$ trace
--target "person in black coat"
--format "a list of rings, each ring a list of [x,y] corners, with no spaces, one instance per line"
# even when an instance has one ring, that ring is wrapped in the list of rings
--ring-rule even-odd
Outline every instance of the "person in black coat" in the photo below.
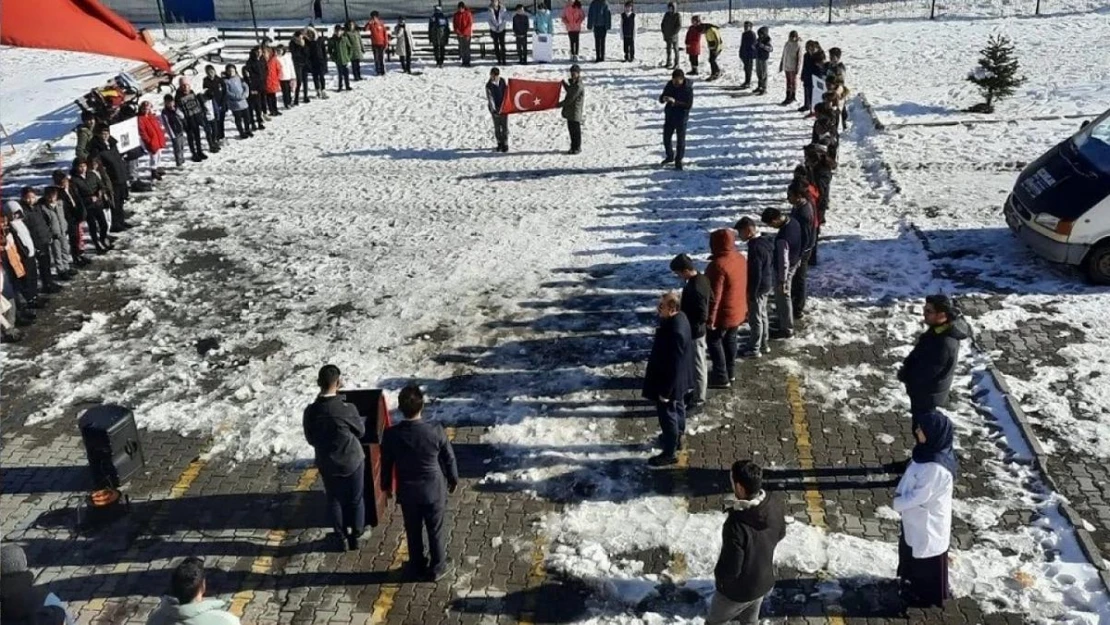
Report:
[[[743,25],[743,30],[739,52],[739,56],[742,62],[745,79],[739,89],[749,89],[752,76],[753,64],[757,55],[757,34],[753,30],[753,24],[749,21],[745,21]]]
[[[222,77],[218,75],[214,66],[208,64],[205,68],[206,75],[203,81],[204,99],[212,104],[213,116],[212,124],[213,138],[217,143],[225,140],[225,123],[228,106],[226,84]]]
[[[356,407],[346,402],[343,396],[338,394],[341,383],[341,374],[338,367],[329,364],[320,369],[317,381],[321,394],[304,410],[303,427],[306,440],[314,449],[315,463],[320,473],[328,501],[328,507],[338,549],[344,551],[357,549],[360,541],[369,534],[365,525],[365,454],[361,442],[365,432],[365,419],[360,416]]]
[[[458,486],[459,476],[453,448],[442,426],[423,419],[424,395],[417,385],[408,385],[399,392],[398,403],[405,420],[384,431],[381,445],[382,463],[381,472],[382,488],[391,498],[393,494],[394,468],[396,470],[397,499],[402,511],[408,547],[410,572],[436,582],[450,573],[450,565],[446,557],[444,522],[448,493],[454,493]],[[428,535],[428,557],[425,559],[424,536],[425,529]]]
[[[433,48],[434,59],[437,67],[443,67],[446,55],[446,48],[449,41],[451,30],[451,22],[445,15],[441,6],[436,5],[433,15],[429,20],[428,27],[428,35]]]
[[[514,34],[518,59],[519,64],[527,64],[527,60],[528,52],[527,48],[530,23],[529,15],[526,13],[522,4],[518,4],[515,9],[512,20],[512,29]]]
[[[732,503],[722,530],[722,548],[714,570],[715,591],[705,621],[706,625],[720,625],[731,622],[758,623],[761,604],[772,589],[775,581],[773,559],[775,550],[786,534],[785,508],[780,498],[762,490],[762,468],[754,462],[744,460],[733,463],[730,472],[736,502]]]
[[[326,86],[326,77],[328,69],[328,56],[326,38],[322,33],[318,34],[311,27],[308,31],[308,49],[310,62],[312,69],[314,85],[317,95],[321,99],[327,99]]]
[[[681,69],[675,69],[672,73],[672,80],[667,83],[658,101],[665,104],[664,142],[665,154],[664,165],[674,163],[675,169],[682,170],[685,150],[685,136],[687,123],[693,100],[692,87]],[[677,152],[672,149],[672,139],[677,133]]]
[[[635,45],[634,40],[636,27],[635,20],[635,15],[632,0],[627,0],[624,5],[624,10],[621,15],[621,28],[624,57],[624,62],[630,62],[634,61],[635,51]]]
[[[22,188],[19,202],[24,216],[24,222],[31,236],[35,249],[35,261],[42,286],[42,291],[49,294],[60,292],[63,287],[54,280],[52,260],[50,252],[53,237],[47,218],[42,207],[38,202],[39,197],[35,189],[29,186]]]
[[[96,250],[102,254],[113,248],[113,243],[108,233],[109,229],[104,210],[105,206],[104,193],[99,178],[90,171],[89,159],[75,158],[71,172],[71,183],[80,203],[84,206],[87,217],[86,222],[90,239],[93,243]]]
[[[764,224],[779,229],[775,241],[774,265],[775,269],[775,304],[780,338],[791,338],[793,334],[793,303],[791,291],[794,275],[798,269],[806,241],[803,226],[797,219],[782,213],[779,209],[771,207],[764,210],[760,218]]]
[[[810,257],[816,244],[817,236],[817,223],[815,209],[809,200],[805,187],[801,183],[791,183],[787,193],[787,199],[792,208],[790,214],[791,218],[797,221],[801,229],[802,235],[802,252],[798,263],[798,267],[793,276],[791,286],[792,314],[795,320],[803,318],[807,296],[807,287],[806,282]]]
[[[87,266],[91,261],[83,254],[83,234],[82,229],[87,218],[87,212],[81,196],[73,185],[70,177],[62,168],[53,172],[52,177],[53,183],[59,190],[59,196],[67,222],[70,252],[75,267]]]
[[[898,378],[904,385],[910,400],[912,416],[933,411],[940,407],[947,407],[949,394],[959,357],[960,341],[968,337],[968,329],[949,297],[941,294],[926,296],[923,314],[928,329],[920,335],[914,347],[904,360],[898,372]]]
[[[813,107],[813,87],[812,78],[819,70],[819,65],[816,53],[817,49],[817,42],[810,40],[805,43],[800,76],[803,88],[804,98],[803,104],[797,110],[800,112],[809,112]]]
[[[119,232],[133,227],[125,219],[124,204],[128,196],[129,170],[117,147],[117,142],[110,134],[110,128],[106,125],[101,125],[96,131],[93,138],[89,142],[89,159],[99,158],[112,184],[114,201],[109,208],[112,216],[111,232]]]
[[[685,396],[695,383],[694,348],[690,323],[682,312],[679,297],[673,293],[667,293],[662,296],[657,308],[660,322],[655,335],[645,374],[642,396],[655,402],[661,430],[662,453],[649,459],[649,465],[656,467],[677,464],[676,452],[681,449],[686,417]]]
[[[746,358],[759,358],[763,352],[769,352],[769,297],[774,285],[774,263],[775,243],[770,239],[761,235],[756,221],[750,217],[742,217],[734,227],[739,233],[741,240],[747,243],[747,285],[748,319],[750,330],[747,350],[740,355]]]
[[[264,122],[269,120],[264,111],[264,99],[267,70],[266,61],[262,58],[261,49],[256,46],[250,50],[248,59],[242,69],[242,77],[247,83],[249,90],[247,98],[248,104],[248,117],[254,120],[258,130],[265,130]]]
[[[680,308],[690,324],[695,353],[694,362],[696,383],[691,391],[687,406],[691,409],[697,409],[704,405],[708,386],[708,378],[707,325],[713,296],[711,284],[707,276],[697,270],[692,259],[687,254],[681,254],[672,259],[670,266],[671,271],[684,281],[685,285],[682,292]]]
[[[308,44],[303,30],[297,30],[294,35],[288,47],[293,62],[296,80],[296,88],[293,101],[294,105],[299,105],[302,89],[304,96],[304,102],[309,104],[309,88],[306,78],[307,74],[312,73]]]

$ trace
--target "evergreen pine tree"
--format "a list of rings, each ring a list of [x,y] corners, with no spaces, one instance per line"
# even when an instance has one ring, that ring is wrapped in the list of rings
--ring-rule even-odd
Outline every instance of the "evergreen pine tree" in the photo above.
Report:
[[[978,62],[978,66],[969,73],[967,80],[978,86],[986,100],[986,104],[973,107],[992,113],[994,100],[1004,98],[1013,94],[1016,88],[1025,82],[1026,78],[1018,75],[1019,63],[1014,54],[1014,48],[1009,38],[1002,35],[993,35],[989,38],[987,47],[980,51],[981,57]]]

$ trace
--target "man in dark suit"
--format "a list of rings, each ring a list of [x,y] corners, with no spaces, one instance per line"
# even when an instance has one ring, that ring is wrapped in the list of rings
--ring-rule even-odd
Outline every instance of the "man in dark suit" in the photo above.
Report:
[[[360,416],[356,407],[346,402],[343,396],[338,394],[341,384],[339,367],[329,364],[321,368],[317,382],[322,392],[306,409],[302,420],[306,439],[315,450],[315,463],[319,470],[328,500],[329,510],[340,551],[357,550],[359,541],[369,534],[365,524],[364,486],[365,456],[360,440],[365,435],[365,419]]]
[[[402,511],[408,546],[410,571],[436,582],[449,574],[450,570],[445,551],[444,519],[448,493],[456,490],[459,479],[456,462],[452,447],[442,426],[423,420],[424,396],[418,386],[410,385],[401,390],[398,401],[404,420],[384,432],[381,446],[382,462],[381,472],[382,488],[389,497],[393,496],[393,474],[396,467],[397,499]],[[424,544],[424,530],[428,532],[429,558],[425,559]]]
[[[686,316],[680,309],[680,299],[674,292],[663,294],[657,309],[660,318],[646,370],[642,396],[655,402],[661,430],[662,453],[649,459],[649,463],[653,468],[677,464],[676,452],[682,447],[682,437],[684,433],[686,412],[684,395],[695,385],[694,350],[691,328]]]

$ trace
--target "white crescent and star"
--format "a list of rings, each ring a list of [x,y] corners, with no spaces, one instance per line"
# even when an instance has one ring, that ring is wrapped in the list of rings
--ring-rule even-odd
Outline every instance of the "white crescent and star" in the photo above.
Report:
[[[522,105],[520,100],[522,95],[529,94],[531,93],[527,90],[522,90],[514,96],[514,104],[517,109],[522,111],[529,110],[526,106]],[[534,100],[535,105],[537,105],[542,101],[536,97]]]

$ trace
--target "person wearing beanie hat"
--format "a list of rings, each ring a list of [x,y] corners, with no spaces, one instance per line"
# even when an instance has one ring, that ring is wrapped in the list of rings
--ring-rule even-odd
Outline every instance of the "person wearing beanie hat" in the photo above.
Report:
[[[35,613],[43,605],[44,595],[42,591],[34,587],[34,575],[29,569],[25,552],[18,544],[8,543],[0,547],[0,621],[6,625],[10,623],[34,623]]]
[[[687,404],[690,410],[697,410],[704,406],[708,384],[707,324],[712,303],[712,286],[707,276],[698,271],[692,259],[686,254],[679,254],[670,262],[670,270],[684,282],[680,304],[680,309],[686,316],[691,328],[691,333],[694,343],[694,367],[696,383]]]
[[[364,481],[365,455],[360,441],[365,434],[366,423],[355,406],[346,402],[344,396],[337,394],[341,384],[341,373],[337,366],[329,364],[320,369],[317,380],[320,392],[316,400],[305,409],[303,416],[303,428],[306,440],[314,449],[315,463],[320,472],[328,502],[329,513],[335,534],[334,540],[339,551],[356,550],[360,542],[369,533],[365,525]]]
[[[910,400],[911,416],[934,411],[937,407],[947,407],[949,394],[959,357],[960,341],[968,337],[969,332],[966,324],[950,299],[941,293],[926,297],[923,309],[923,320],[928,327],[919,337],[914,347],[904,360],[898,372],[898,378],[904,385]]]

